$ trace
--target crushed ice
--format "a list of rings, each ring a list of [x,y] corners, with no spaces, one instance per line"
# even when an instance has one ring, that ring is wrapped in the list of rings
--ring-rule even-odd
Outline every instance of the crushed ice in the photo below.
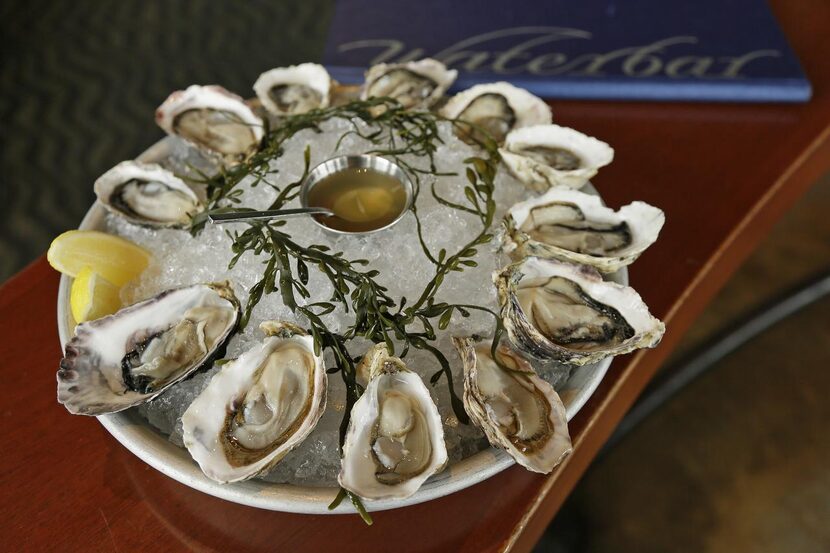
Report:
[[[144,299],[170,288],[194,283],[230,280],[243,306],[249,290],[260,278],[264,259],[245,252],[233,270],[228,269],[231,241],[223,227],[208,225],[197,238],[184,231],[142,229],[111,216],[107,222],[109,231],[138,243],[152,252],[155,260],[141,278],[121,292],[125,304]],[[388,288],[390,296],[397,299],[404,296],[414,301],[434,274],[434,266],[428,262],[417,239],[415,217],[409,212],[393,229],[362,237],[331,235],[307,219],[291,219],[284,228],[301,244],[326,244],[349,259],[365,258],[381,273],[376,280]],[[424,228],[424,240],[435,255],[442,247],[453,253],[480,231],[480,221],[472,215],[440,205],[431,194],[432,178],[437,178],[436,191],[449,200],[464,203],[463,189],[466,184],[464,160],[476,152],[453,136],[447,124],[442,124],[441,134],[443,141],[435,155],[438,171],[455,172],[459,175],[423,178],[416,206]],[[263,478],[269,481],[311,485],[334,485],[339,468],[338,429],[343,413],[345,389],[339,374],[329,375],[328,409],[311,435]],[[271,183],[282,186],[300,179],[304,169],[303,152],[310,145],[312,166],[337,155],[366,153],[373,145],[353,134],[345,136],[336,152],[334,148],[341,135],[351,128],[348,122],[334,119],[323,124],[323,132],[303,131],[286,142],[283,155],[272,163]],[[480,305],[496,310],[497,300],[490,274],[505,263],[493,244],[479,248],[478,267],[466,268],[463,273],[451,273],[443,283],[435,300]],[[181,415],[218,369],[214,368],[176,385],[153,401],[138,407],[139,413],[177,445],[182,446]],[[451,464],[489,447],[482,433],[474,427],[457,423],[451,408],[445,379],[431,389],[445,423],[445,436]],[[450,343],[450,335],[492,335],[493,319],[489,313],[473,311],[467,319],[457,314],[435,344],[452,363],[455,387],[459,396],[463,389],[460,359]],[[249,325],[229,342],[226,357],[234,358],[260,340],[259,322],[269,319],[298,320],[280,301],[279,293],[264,297],[253,311]],[[498,209],[496,221],[500,221],[506,209],[530,193],[503,169],[497,173],[495,199]],[[277,194],[270,186],[242,184],[242,205],[256,209],[265,209]],[[440,367],[430,354],[412,349],[404,361],[427,381]],[[180,141],[174,141],[172,157],[163,163],[180,171],[189,163],[204,163],[193,150]],[[329,281],[312,269],[308,288],[315,294],[311,302],[329,298]],[[324,320],[333,331],[345,331],[352,317],[338,308]],[[551,366],[539,372],[556,387],[568,377],[565,368]],[[354,340],[349,350],[357,356],[367,348],[365,340]],[[424,159],[406,159],[415,166],[424,166]],[[332,359],[326,358],[327,366],[333,366]]]

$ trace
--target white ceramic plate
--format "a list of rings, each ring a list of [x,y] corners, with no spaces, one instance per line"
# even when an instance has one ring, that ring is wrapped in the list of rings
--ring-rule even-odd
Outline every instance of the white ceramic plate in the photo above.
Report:
[[[309,514],[354,513],[353,507],[345,501],[336,511],[329,511],[327,507],[337,493],[337,487],[314,487],[272,483],[256,479],[236,484],[218,484],[205,476],[186,450],[173,444],[138,414],[137,409],[133,408],[119,413],[97,417],[103,426],[125,447],[148,464],[168,476],[190,487],[220,498],[246,505],[271,510]],[[366,502],[367,510],[378,511],[416,504],[438,498],[466,488],[487,479],[514,464],[514,460],[501,450],[492,447],[451,465],[445,470],[429,479],[415,495],[403,500],[386,500]],[[565,406],[568,420],[572,419],[596,389],[611,363],[610,357],[596,364],[576,368],[559,392]],[[73,322],[69,305],[70,277],[61,276],[57,305],[59,335],[63,348],[72,335]],[[79,228],[83,230],[99,230],[104,227],[105,209],[97,202],[87,213]],[[164,138],[139,156],[137,161],[156,162],[168,156],[172,139]],[[611,277],[620,284],[628,284],[628,271],[624,268]],[[589,184],[582,191],[597,194],[596,190]]]

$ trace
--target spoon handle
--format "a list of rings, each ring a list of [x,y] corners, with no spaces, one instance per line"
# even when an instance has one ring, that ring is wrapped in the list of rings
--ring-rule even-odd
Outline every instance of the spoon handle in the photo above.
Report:
[[[208,220],[212,223],[218,223],[239,222],[268,220],[318,214],[329,216],[333,215],[332,211],[326,208],[315,207],[313,208],[302,208],[260,211],[239,211],[208,215]]]

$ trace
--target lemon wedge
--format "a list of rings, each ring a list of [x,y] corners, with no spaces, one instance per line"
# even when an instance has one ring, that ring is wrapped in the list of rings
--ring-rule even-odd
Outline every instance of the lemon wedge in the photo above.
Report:
[[[61,273],[74,277],[78,276],[84,268],[88,267],[95,273],[116,287],[119,288],[129,281],[137,277],[148,265],[151,259],[151,254],[139,246],[119,237],[96,231],[71,230],[56,237],[48,250],[47,259],[50,265]]]
[[[86,266],[78,273],[72,284],[70,294],[70,305],[73,317],[77,323],[94,320],[116,312],[121,306],[119,294],[119,288],[98,274],[91,267]]]

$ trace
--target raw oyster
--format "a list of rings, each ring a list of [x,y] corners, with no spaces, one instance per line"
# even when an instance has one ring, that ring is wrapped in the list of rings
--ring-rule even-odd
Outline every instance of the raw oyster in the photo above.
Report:
[[[259,326],[266,336],[262,342],[223,366],[200,395],[195,399],[182,416],[183,438],[186,447],[208,477],[222,483],[245,480],[268,471],[289,452],[303,441],[314,428],[325,410],[327,379],[321,356],[314,353],[313,339],[302,329],[288,322],[266,321]]]
[[[299,114],[305,113],[313,109],[324,108],[329,105],[329,94],[331,86],[331,79],[325,68],[321,65],[313,63],[304,63],[299,65],[272,69],[261,74],[255,83],[253,88],[264,107],[271,113],[279,116]]]
[[[338,479],[342,487],[365,499],[371,500],[408,497],[415,493],[429,476],[443,469],[448,460],[440,414],[425,385],[417,374],[409,370],[400,358],[390,357],[384,344],[378,344],[368,351],[361,362],[360,372],[369,375],[369,381],[363,394],[351,409],[351,418],[343,448],[342,464]]]
[[[122,309],[112,315],[77,325],[75,336],[67,343],[57,376],[58,384],[58,400],[73,414],[97,415],[116,412],[152,399],[174,384],[213,360],[219,353],[235,329],[239,315],[239,304],[228,282],[192,285],[167,291],[154,297]]]
[[[499,150],[503,161],[513,175],[531,189],[541,192],[553,187],[580,188],[604,166],[613,162],[614,150],[606,143],[572,129],[551,124],[531,126],[511,131],[507,136],[503,147]]]
[[[428,108],[437,102],[456,79],[457,71],[448,69],[444,64],[434,59],[427,58],[420,60],[397,64],[380,64],[372,66],[366,74],[365,83],[361,92],[361,99],[365,100],[371,97],[390,97],[399,101],[403,107],[409,109]]]
[[[568,189],[552,189],[543,195],[514,205],[508,212],[504,222],[507,230],[504,248],[516,260],[531,256],[559,259],[593,266],[603,273],[611,273],[635,261],[642,252],[655,242],[666,218],[661,210],[643,202],[634,202],[616,211],[602,205],[600,197]]]
[[[476,125],[457,129],[457,133],[462,140],[471,144],[483,142],[488,135],[500,145],[512,130],[533,125],[548,124],[552,121],[552,111],[544,101],[525,90],[515,87],[505,81],[474,86],[452,97],[442,109],[441,114],[449,118],[458,119]]]
[[[94,190],[99,201],[111,212],[139,225],[154,227],[182,228],[189,224],[191,216],[202,209],[202,205],[197,195],[180,179],[157,164],[147,164],[131,161],[124,161],[103,174],[94,184]]]
[[[245,160],[256,152],[264,135],[264,123],[245,103],[242,98],[217,85],[200,86],[192,85],[185,90],[173,92],[156,111],[156,122],[168,134],[178,136],[210,154],[217,156],[226,164],[231,165]]]
[[[496,354],[501,365],[493,360],[490,343],[477,345],[472,338],[454,338],[453,342],[461,357],[464,369],[464,394],[463,398],[465,409],[475,424],[483,430],[491,445],[505,449],[519,464],[534,472],[549,473],[572,451],[565,408],[559,396],[550,384],[538,377],[529,362],[501,343]]]
[[[647,307],[634,289],[604,280],[593,267],[531,257],[511,265],[494,274],[494,280],[497,285],[502,319],[511,341],[520,351],[538,358],[579,365],[595,362],[605,357],[627,353],[639,348],[657,346],[665,330],[665,325],[650,314]]]

